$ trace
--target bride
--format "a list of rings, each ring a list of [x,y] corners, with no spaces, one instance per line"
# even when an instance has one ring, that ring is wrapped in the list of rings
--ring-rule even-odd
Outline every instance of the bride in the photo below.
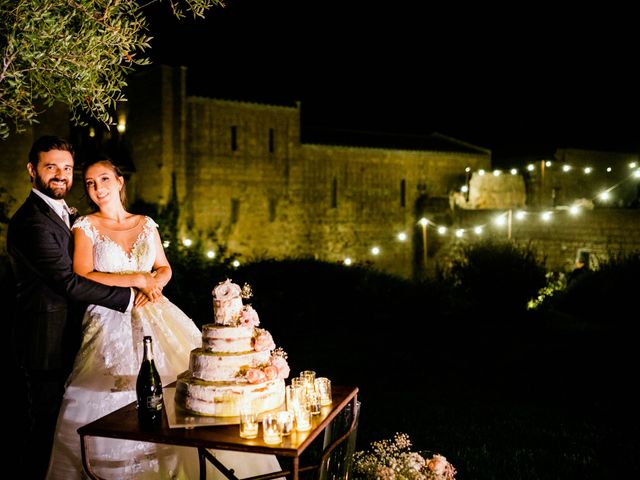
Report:
[[[75,242],[74,267],[76,273],[104,284],[138,288],[134,309],[129,313],[122,313],[92,304],[87,309],[82,322],[83,339],[67,384],[58,419],[47,479],[78,479],[86,477],[82,468],[78,428],[136,400],[135,384],[142,357],[142,338],[147,335],[152,336],[155,362],[165,385],[174,381],[179,373],[187,370],[190,351],[200,346],[202,333],[193,322],[161,293],[171,276],[171,269],[163,250],[156,223],[149,217],[129,213],[124,209],[125,195],[124,178],[117,167],[108,159],[99,159],[83,167],[83,178],[87,197],[94,213],[76,220],[72,228]],[[198,477],[197,449],[134,441],[89,437],[90,464],[101,478],[163,478],[170,479]],[[213,454],[226,466],[242,477],[281,470],[275,456],[213,450]],[[207,462],[207,478],[226,478]]]

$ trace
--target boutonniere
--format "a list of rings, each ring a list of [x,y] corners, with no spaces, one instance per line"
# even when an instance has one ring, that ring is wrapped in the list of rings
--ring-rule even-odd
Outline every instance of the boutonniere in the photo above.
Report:
[[[76,216],[78,212],[77,208],[73,207],[68,207],[68,212],[70,216]]]

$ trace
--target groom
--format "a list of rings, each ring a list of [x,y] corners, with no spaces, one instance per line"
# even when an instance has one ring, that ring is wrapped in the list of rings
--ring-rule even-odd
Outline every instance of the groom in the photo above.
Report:
[[[16,282],[16,313],[13,328],[13,341],[17,363],[27,395],[29,431],[24,432],[24,443],[18,446],[23,453],[21,478],[44,478],[52,445],[53,435],[66,379],[71,371],[73,360],[79,345],[80,329],[72,314],[80,304],[97,304],[122,312],[134,306],[135,290],[128,288],[104,286],[73,273],[73,237],[69,227],[73,221],[73,213],[63,200],[72,185],[74,165],[73,148],[69,142],[56,136],[42,136],[35,141],[29,153],[27,168],[32,184],[31,193],[9,222],[7,237],[7,249]]]

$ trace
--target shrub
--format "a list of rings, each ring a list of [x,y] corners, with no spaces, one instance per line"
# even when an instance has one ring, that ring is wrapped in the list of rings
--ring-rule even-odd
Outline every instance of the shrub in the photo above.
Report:
[[[530,246],[520,246],[510,242],[499,242],[491,240],[462,246],[461,258],[454,261],[448,271],[444,272],[444,278],[452,284],[452,306],[460,315],[486,315],[496,319],[504,318],[526,312],[527,303],[546,283],[546,272],[543,264],[538,261],[536,251]]]
[[[610,254],[608,260],[601,262],[599,268],[579,278],[558,295],[556,300],[552,303],[552,307],[564,313],[580,317],[581,319],[598,323],[625,324],[632,324],[635,318],[632,312],[636,310],[635,301],[638,294],[638,278],[640,274],[640,252]]]

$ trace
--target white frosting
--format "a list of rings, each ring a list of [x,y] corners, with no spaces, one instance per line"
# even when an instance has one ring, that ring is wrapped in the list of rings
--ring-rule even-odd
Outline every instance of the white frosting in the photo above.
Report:
[[[176,400],[180,406],[195,414],[224,417],[237,416],[243,402],[251,402],[259,413],[274,409],[282,405],[285,399],[285,387],[284,380],[279,379],[257,384],[241,384],[237,382],[205,382],[186,376],[178,379],[176,387]]]
[[[239,326],[235,327],[211,324],[207,324],[203,326],[202,335],[202,348],[207,351],[212,352],[248,352],[253,350],[253,341],[254,327]]]
[[[235,324],[243,307],[242,298],[239,296],[233,298],[221,300],[214,299],[213,302],[215,323],[221,325],[231,325]]]
[[[207,381],[218,381],[237,380],[242,369],[244,373],[250,368],[256,367],[268,363],[271,355],[270,351],[266,351],[230,354],[208,352],[203,349],[194,349],[190,355],[190,362],[189,369],[193,377]]]

